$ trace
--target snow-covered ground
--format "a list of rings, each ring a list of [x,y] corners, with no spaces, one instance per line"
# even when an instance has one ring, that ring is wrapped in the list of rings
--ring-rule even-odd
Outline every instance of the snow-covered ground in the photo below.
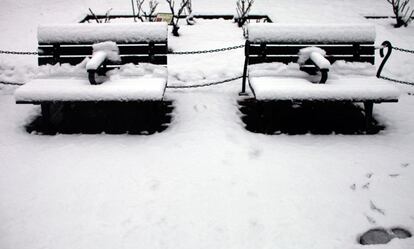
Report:
[[[241,82],[237,81],[217,87],[189,90],[167,90],[166,97],[174,101],[173,121],[167,131],[149,136],[113,135],[66,135],[44,136],[25,133],[24,126],[41,112],[37,106],[15,104],[13,94],[15,87],[0,85],[0,245],[1,249],[74,248],[78,249],[103,248],[209,248],[273,248],[296,249],[369,248],[414,249],[414,239],[394,239],[385,246],[360,246],[356,238],[368,229],[402,227],[414,233],[414,153],[414,97],[403,93],[399,103],[375,105],[374,116],[387,128],[379,134],[354,136],[332,135],[271,136],[252,133],[244,129],[237,103]],[[390,10],[385,0],[338,0],[290,1],[257,0],[254,12],[268,14],[274,21],[288,23],[337,22],[370,22],[376,24],[378,42],[388,39],[398,46],[414,50],[414,25],[397,30],[390,27],[391,20],[367,20],[360,17],[365,14],[390,15]],[[129,9],[130,1],[47,1],[43,0],[27,1],[2,0],[0,12],[0,49],[34,51],[37,45],[36,33],[37,25],[47,23],[72,23],[79,20],[88,7],[102,12],[111,7],[121,12]],[[180,85],[233,77],[242,73],[243,49],[221,53],[206,55],[169,56],[169,84]],[[176,51],[216,48],[243,44],[242,30],[228,20],[199,20],[194,26],[182,25],[180,38],[170,37],[169,46]],[[34,56],[10,56],[0,55],[0,78],[22,81],[32,78],[36,71]],[[414,56],[394,52],[384,74],[401,79],[414,81]],[[234,13],[234,1],[193,0],[195,9],[199,13]],[[414,92],[412,87],[398,86],[404,92]]]

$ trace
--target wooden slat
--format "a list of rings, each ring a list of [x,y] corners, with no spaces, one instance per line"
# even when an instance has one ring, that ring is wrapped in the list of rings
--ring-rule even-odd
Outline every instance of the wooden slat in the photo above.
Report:
[[[333,42],[329,41],[323,42],[308,42],[302,43],[298,41],[280,41],[276,43],[275,42],[269,43],[265,43],[268,45],[302,45],[307,47],[309,46],[324,45],[351,45],[357,43],[361,45],[374,45],[374,42]],[[255,42],[251,42],[250,45],[252,46],[259,45],[262,43]]]
[[[122,62],[118,64],[122,64],[131,63],[137,64],[143,62],[157,64],[162,65],[166,65],[167,63],[167,56],[162,56],[154,55],[152,61],[151,62],[150,56],[121,56],[121,58]],[[60,57],[59,59],[59,63],[63,64],[64,63],[68,63],[72,65],[74,65],[78,64],[83,61],[85,57]],[[56,64],[55,60],[51,57],[45,57],[41,56],[39,57],[38,58],[38,64],[41,65],[52,64]]]
[[[290,45],[271,46],[267,45],[265,51],[266,55],[295,55],[299,53],[299,50],[309,46],[299,45],[294,46]],[[351,45],[345,45],[335,46],[323,44],[318,44],[313,46],[319,47],[326,51],[328,55],[353,55],[356,49]],[[375,46],[361,46],[359,50],[359,55],[373,55],[375,52]],[[251,46],[248,52],[252,55],[262,55],[262,48],[259,46]]]
[[[267,63],[272,62],[278,62],[287,64],[292,62],[296,63],[298,59],[298,56],[285,56],[281,55],[283,56],[268,56],[264,57],[256,56],[250,56],[249,59],[249,64]],[[332,63],[339,60],[342,60],[350,62],[368,62],[372,64],[374,64],[375,60],[375,56],[361,56],[359,60],[355,60],[355,58],[351,56],[329,56],[329,54],[326,58]]]
[[[61,45],[59,51],[60,55],[92,55],[93,50],[91,46],[83,45],[69,46],[65,46]],[[121,54],[149,54],[149,48],[148,44],[144,45],[122,45],[118,45]],[[152,53],[157,54],[166,54],[168,50],[166,44],[162,45],[154,45]],[[53,55],[53,46],[39,46],[39,55]]]
[[[91,46],[95,43],[58,43],[63,46],[71,45],[75,46],[79,45],[84,46]],[[118,45],[122,45],[124,44],[131,45],[138,44],[145,44],[143,45],[150,43],[148,42],[143,41],[143,42],[120,43],[118,43]],[[39,43],[39,46],[49,46],[54,44],[56,43]],[[167,44],[167,42],[159,41],[161,42],[155,42],[155,44]]]

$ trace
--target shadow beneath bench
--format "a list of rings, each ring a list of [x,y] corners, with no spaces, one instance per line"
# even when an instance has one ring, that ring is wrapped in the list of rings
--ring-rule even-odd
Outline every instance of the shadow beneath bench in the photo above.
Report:
[[[171,120],[171,114],[173,110],[172,100],[162,102],[132,102],[124,103],[120,102],[102,103],[57,103],[51,104],[48,108],[50,113],[48,118],[43,115],[37,117],[30,123],[25,126],[27,132],[31,133],[34,132],[39,134],[52,135],[59,133],[64,134],[98,134],[102,133],[111,134],[125,134],[148,135],[166,130]]]
[[[304,103],[300,105],[296,105],[289,102],[258,102],[253,99],[239,100],[239,108],[242,114],[242,121],[246,124],[245,128],[252,132],[272,135],[283,134],[295,135],[300,134],[344,134],[348,135],[369,134],[376,134],[385,128],[374,119],[367,125],[364,112],[360,106],[349,103],[327,102],[313,103]]]

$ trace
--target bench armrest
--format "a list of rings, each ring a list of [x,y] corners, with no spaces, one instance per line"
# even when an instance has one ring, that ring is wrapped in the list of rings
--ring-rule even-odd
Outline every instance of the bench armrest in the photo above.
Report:
[[[309,57],[310,61],[314,64],[321,73],[322,75],[321,79],[319,83],[323,83],[327,82],[329,69],[331,66],[330,62],[321,54],[316,52],[312,52]]]
[[[99,52],[95,52],[92,57],[88,62],[86,65],[86,69],[88,73],[88,78],[90,83],[94,85],[99,84],[96,82],[95,75],[96,73],[99,68],[104,64],[107,59],[107,53],[103,51],[97,51]]]

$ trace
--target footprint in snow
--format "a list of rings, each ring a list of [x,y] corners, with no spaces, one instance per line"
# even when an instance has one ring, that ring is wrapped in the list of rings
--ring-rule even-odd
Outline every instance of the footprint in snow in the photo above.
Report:
[[[391,230],[387,230],[383,228],[377,228],[371,229],[366,232],[359,237],[359,243],[363,245],[367,245],[386,244],[395,238],[402,239],[404,239],[412,237],[412,234],[407,230],[403,228],[397,227],[393,228],[389,229]]]
[[[370,224],[375,225],[376,224],[376,220],[372,217],[366,214],[365,215],[366,218]]]
[[[406,168],[410,166],[410,164],[408,163],[402,163],[401,166],[402,168]]]
[[[364,189],[369,189],[370,185],[370,182],[368,182],[361,187]]]
[[[385,216],[385,211],[382,209],[376,206],[373,202],[374,201],[370,201],[370,206],[371,210],[375,211]]]
[[[249,154],[250,158],[253,159],[260,157],[262,153],[262,151],[258,149],[254,149],[250,151]]]

